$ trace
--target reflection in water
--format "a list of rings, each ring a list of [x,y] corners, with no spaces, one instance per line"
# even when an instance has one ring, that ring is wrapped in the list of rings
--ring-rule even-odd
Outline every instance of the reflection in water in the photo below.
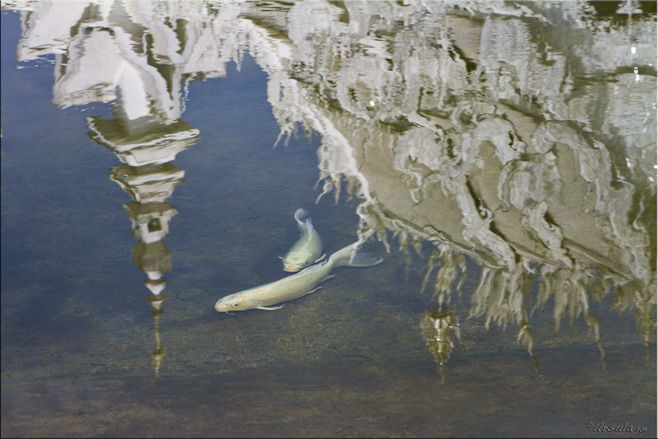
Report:
[[[157,376],[162,363],[165,349],[161,345],[159,326],[163,303],[168,297],[162,293],[166,283],[161,276],[172,271],[169,252],[162,240],[169,232],[169,220],[178,213],[177,209],[166,201],[172,194],[176,186],[184,181],[184,172],[170,162],[181,151],[198,139],[199,132],[186,123],[181,121],[168,125],[159,124],[151,120],[146,125],[139,118],[136,122],[124,119],[121,124],[114,120],[107,120],[89,117],[90,136],[96,143],[106,146],[127,164],[116,166],[111,169],[110,178],[130,194],[134,201],[124,205],[132,224],[133,234],[139,241],[134,245],[132,254],[134,265],[146,273],[148,278],[144,283],[153,295],[146,297],[153,307],[152,314],[154,318],[156,347],[152,353],[153,367]],[[125,126],[132,128],[134,125],[139,128],[126,133]],[[144,139],[133,133],[144,133]]]
[[[97,117],[89,117],[90,138],[99,145],[104,145],[126,164],[113,167],[110,171],[110,178],[130,194],[134,201],[124,205],[132,224],[133,235],[138,239],[132,251],[133,263],[149,277],[144,283],[152,294],[147,297],[153,308],[156,347],[151,353],[154,371],[157,377],[162,364],[165,350],[162,346],[159,328],[163,301],[169,298],[161,292],[165,287],[163,275],[172,271],[170,254],[162,240],[169,232],[169,220],[178,213],[176,208],[167,202],[177,185],[184,182],[184,172],[172,163],[177,154],[196,142],[200,136],[199,131],[186,122],[171,119],[179,114],[182,102],[165,88],[166,83],[175,79],[176,74],[166,67],[171,63],[162,59],[150,66],[147,57],[139,53],[140,48],[133,39],[143,37],[142,32],[132,36],[129,44],[123,44],[112,37],[127,31],[117,24],[112,27],[117,31],[113,34],[104,27],[96,32],[96,27],[76,43],[81,46],[88,44],[99,44],[115,56],[106,58],[102,65],[122,65],[123,69],[112,73],[118,79],[111,90],[104,86],[104,95],[111,94],[115,119],[107,120]],[[100,78],[89,71],[77,71],[73,69],[72,73],[62,75],[69,87],[76,89],[80,82],[88,82]],[[83,53],[73,64],[84,64],[86,54],[99,55],[96,51]],[[92,43],[95,37],[103,34],[105,39]],[[71,103],[63,92],[65,104]],[[125,49],[115,53],[110,50],[118,48]],[[58,81],[65,90],[64,81]],[[76,80],[76,73],[82,74]]]
[[[323,143],[319,151],[323,195],[332,191],[338,198],[341,182],[346,179],[349,193],[360,198],[361,234],[373,229],[387,246],[390,232],[399,239],[402,249],[428,241],[437,246],[427,273],[439,264],[435,285],[437,308],[428,326],[448,329],[445,307],[466,273],[460,254],[468,254],[483,265],[479,285],[471,298],[470,317],[484,316],[486,325],[516,323],[519,337],[531,354],[534,342],[530,314],[552,300],[556,327],[566,313],[572,320],[582,314],[605,358],[598,321],[590,305],[612,292],[614,308],[635,310],[645,347],[654,334],[656,305],[655,200],[656,108],[655,17],[625,9],[614,26],[587,3],[534,3],[523,5],[493,2],[460,2],[457,8],[445,3],[402,6],[385,3],[347,3],[342,8],[324,3],[305,3],[293,6],[286,17],[295,60],[289,69],[271,69],[270,98],[285,135],[298,123],[323,135]],[[428,337],[440,364],[445,362],[451,343],[437,344],[432,336]],[[302,25],[310,17],[322,16],[322,26]],[[538,275],[538,293],[533,290]]]
[[[48,2],[31,5],[27,1],[22,18],[24,41],[18,52],[18,61],[27,61],[46,54],[55,54],[55,84],[53,90],[53,102],[62,107],[99,102],[112,103],[114,119],[108,120],[95,116],[87,117],[90,139],[114,153],[124,164],[110,169],[110,178],[121,186],[135,200],[124,205],[132,224],[133,235],[138,239],[132,253],[134,264],[147,275],[146,286],[152,294],[146,298],[153,307],[156,346],[152,353],[154,372],[158,375],[164,356],[159,330],[162,303],[168,298],[162,293],[166,284],[163,275],[172,271],[169,252],[162,240],[169,232],[169,220],[179,212],[167,201],[177,185],[184,181],[184,172],[173,163],[176,155],[197,141],[200,136],[199,131],[179,118],[183,110],[181,90],[193,54],[184,48],[188,39],[184,23],[176,22],[178,27],[172,28],[165,22],[151,22],[150,11],[140,9],[138,3]]]
[[[172,163],[178,153],[193,143],[200,137],[197,129],[182,121],[166,124],[151,116],[134,112],[122,101],[116,104],[118,118],[107,120],[96,117],[89,117],[90,138],[98,144],[105,146],[118,156],[125,164],[113,167],[110,171],[110,178],[130,194],[134,201],[124,205],[132,224],[133,235],[139,240],[132,249],[133,263],[149,277],[144,283],[152,294],[146,298],[153,307],[156,347],[151,353],[154,371],[158,377],[165,350],[162,346],[159,328],[162,304],[168,297],[162,293],[165,287],[163,275],[172,271],[170,254],[162,240],[169,232],[169,220],[178,213],[177,209],[166,201],[172,194],[176,186],[184,181],[184,172]],[[140,116],[133,120],[126,116],[131,112]]]
[[[458,318],[452,310],[446,311],[444,305],[440,308],[432,311],[428,311],[425,316],[421,321],[421,328],[426,338],[428,348],[435,357],[439,365],[439,370],[443,379],[445,376],[445,371],[444,366],[448,360],[456,342],[455,341],[461,339],[461,333]]]
[[[277,142],[301,128],[322,135],[318,153],[323,195],[333,192],[338,201],[343,180],[350,196],[359,198],[360,236],[373,230],[390,251],[390,239],[397,237],[403,252],[430,243],[435,249],[429,260],[424,286],[433,283],[437,304],[421,322],[429,347],[441,366],[447,361],[459,335],[457,295],[467,273],[465,254],[481,264],[480,283],[471,298],[469,317],[484,317],[486,326],[516,324],[519,338],[532,354],[534,340],[530,315],[552,302],[556,329],[565,315],[572,320],[582,315],[605,358],[598,320],[590,305],[610,295],[614,309],[635,311],[641,336],[647,348],[656,329],[656,162],[656,12],[643,10],[652,5],[628,0],[611,11],[597,3],[579,2],[343,2],[335,4],[322,1],[293,3],[199,1],[182,3],[76,2],[75,7],[59,2],[25,6],[19,61],[48,53],[56,54],[55,104],[66,106],[95,101],[114,102],[115,120],[89,119],[92,140],[111,149],[125,164],[111,170],[111,177],[136,200],[126,206],[138,242],[133,253],[135,263],[150,276],[147,285],[157,298],[164,285],[160,277],[170,269],[169,254],[161,241],[176,210],[165,201],[184,176],[170,161],[200,134],[179,119],[184,107],[181,91],[190,80],[225,75],[225,65],[248,51],[269,75],[268,97],[282,130]]]

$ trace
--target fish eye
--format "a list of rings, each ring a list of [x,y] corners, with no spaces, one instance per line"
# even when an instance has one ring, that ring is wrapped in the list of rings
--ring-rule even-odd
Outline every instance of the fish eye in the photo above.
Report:
[[[236,303],[234,303],[233,306],[236,307],[239,305]]]

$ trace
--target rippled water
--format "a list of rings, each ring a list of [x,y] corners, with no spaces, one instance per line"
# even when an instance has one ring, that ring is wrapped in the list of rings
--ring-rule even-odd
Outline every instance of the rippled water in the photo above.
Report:
[[[656,2],[420,2],[407,5],[385,2],[151,2],[2,2],[2,436],[159,436],[314,436],[656,437]],[[287,303],[281,310],[218,314],[212,307],[219,297],[285,277],[280,259],[300,236],[292,216],[298,207],[308,208],[328,255],[374,230],[364,250],[384,257],[384,263],[372,268],[338,268],[318,292]]]

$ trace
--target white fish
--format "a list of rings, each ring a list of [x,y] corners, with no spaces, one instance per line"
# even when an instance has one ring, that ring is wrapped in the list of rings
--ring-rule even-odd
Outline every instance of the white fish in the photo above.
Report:
[[[325,261],[311,266],[297,273],[276,281],[257,287],[241,291],[222,298],[215,305],[215,310],[219,312],[242,311],[252,309],[273,310],[280,309],[283,305],[278,306],[274,305],[301,297],[320,289],[317,285],[333,276],[328,275],[332,269],[342,266],[363,267],[370,267],[382,263],[382,257],[374,258],[365,253],[355,253],[368,237],[368,235],[360,240],[334,253]]]
[[[326,255],[320,256],[322,249],[322,242],[318,233],[313,226],[309,217],[302,221],[303,218],[307,217],[309,212],[302,208],[295,212],[294,217],[297,223],[298,228],[300,231],[300,238],[282,259],[284,271],[291,272],[296,272],[310,265],[323,259]]]

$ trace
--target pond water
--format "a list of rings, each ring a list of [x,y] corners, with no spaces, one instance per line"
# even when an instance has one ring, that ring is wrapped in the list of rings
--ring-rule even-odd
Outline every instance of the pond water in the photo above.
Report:
[[[656,2],[360,2],[82,1],[2,1],[2,437],[421,437],[656,437]],[[338,267],[317,292],[285,303],[281,309],[218,313],[213,306],[220,297],[286,277],[280,260],[300,236],[292,213],[307,208],[328,255],[372,233],[362,250],[383,257],[383,263],[369,268]]]

